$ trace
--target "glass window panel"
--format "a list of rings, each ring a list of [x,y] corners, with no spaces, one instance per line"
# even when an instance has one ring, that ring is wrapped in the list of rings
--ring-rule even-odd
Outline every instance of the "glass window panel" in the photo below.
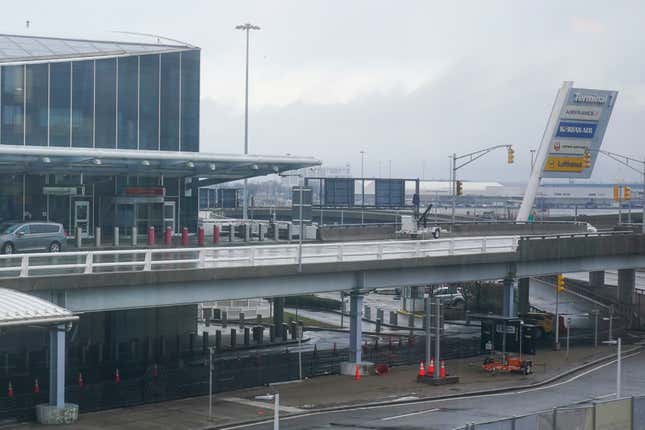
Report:
[[[47,146],[48,106],[48,64],[35,64],[26,66],[26,85],[27,89],[26,96],[26,144],[30,145]]]
[[[200,97],[200,50],[182,52],[181,71],[181,151],[199,151],[199,119]]]
[[[116,77],[116,59],[112,58],[113,59],[97,60],[95,64],[96,69],[95,92],[95,126],[96,128],[94,136],[96,148],[116,148],[116,88],[117,84]]]
[[[137,149],[137,108],[138,74],[138,56],[120,58],[118,64],[118,147],[128,149]]]
[[[159,147],[159,55],[145,55],[140,57],[140,86],[139,109],[139,149],[150,150],[157,150]]]
[[[160,149],[170,151],[179,151],[179,65],[180,53],[168,53],[161,55],[161,88],[160,95],[161,99],[160,114]]]
[[[71,63],[51,63],[50,68],[50,146],[70,146],[70,98],[71,94],[70,85],[70,77]]]
[[[24,117],[24,66],[3,66],[1,73],[2,89],[0,93],[1,119],[1,133],[0,140],[2,144],[15,145],[23,145]]]
[[[94,72],[94,61],[80,61],[72,63],[73,70],[72,79],[72,147],[93,147],[93,132]]]

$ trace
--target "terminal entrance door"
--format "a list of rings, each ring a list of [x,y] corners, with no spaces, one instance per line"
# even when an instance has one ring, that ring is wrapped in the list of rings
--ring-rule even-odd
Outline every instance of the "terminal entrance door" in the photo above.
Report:
[[[90,219],[90,201],[74,201],[74,209],[73,213],[74,221],[74,229],[72,234],[76,234],[77,229],[81,227],[82,233],[81,237],[86,237],[89,235]]]
[[[163,230],[165,231],[167,227],[171,227],[173,233],[176,231],[175,226],[175,201],[167,201],[163,203]]]
[[[157,233],[161,233],[162,219],[162,204],[156,203],[135,203],[135,224],[137,227],[137,231],[143,233],[148,231],[149,227],[154,227]]]

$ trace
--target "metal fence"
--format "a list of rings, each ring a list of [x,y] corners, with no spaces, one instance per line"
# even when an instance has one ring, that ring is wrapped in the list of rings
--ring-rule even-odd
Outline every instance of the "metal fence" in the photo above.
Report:
[[[86,274],[108,272],[128,272],[206,268],[235,267],[251,267],[290,264],[296,264],[301,258],[303,264],[328,263],[350,261],[365,261],[391,259],[508,252],[516,252],[519,237],[512,236],[459,238],[428,240],[379,241],[318,244],[303,244],[301,253],[297,244],[254,246],[162,249],[141,249],[2,255],[0,257],[0,276],[6,278],[44,276],[63,274]]]
[[[645,396],[600,401],[556,408],[551,410],[523,416],[513,417],[487,422],[469,424],[454,430],[569,430],[573,429],[580,430],[645,430]]]
[[[208,394],[209,352],[201,350],[192,353],[184,351],[164,357],[142,360],[140,354],[133,354],[124,347],[118,360],[114,360],[113,353],[103,360],[97,356],[97,350],[114,351],[114,346],[99,348],[95,345],[86,355],[83,363],[78,349],[69,351],[66,387],[66,401],[79,404],[82,412],[143,404]],[[299,354],[292,344],[280,351],[244,350],[223,352],[214,356],[214,392],[223,392],[263,385],[271,383],[299,379]],[[39,353],[32,353],[29,367],[19,363],[11,369],[10,373],[0,378],[0,421],[8,419],[27,420],[35,418],[35,404],[48,402],[48,370],[46,360],[47,355],[44,349]],[[421,342],[404,340],[377,344],[363,345],[363,356],[366,361],[394,366],[418,363],[425,356],[425,345]],[[302,374],[304,378],[340,373],[340,363],[348,359],[350,352],[346,349],[324,348],[302,352]],[[447,339],[441,343],[444,358],[451,359],[473,356],[480,354],[479,342],[475,339]],[[12,357],[12,364],[16,364],[14,359],[24,360],[24,356]],[[39,383],[39,392],[34,392],[36,379]],[[9,382],[12,387],[12,397],[8,392]]]

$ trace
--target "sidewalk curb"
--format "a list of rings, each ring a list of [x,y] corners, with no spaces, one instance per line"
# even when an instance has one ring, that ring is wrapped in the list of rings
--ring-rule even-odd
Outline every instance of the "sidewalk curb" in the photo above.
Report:
[[[383,401],[367,403],[359,403],[351,405],[346,405],[308,410],[305,412],[287,415],[289,417],[305,416],[311,413],[317,413],[336,412],[354,409],[364,407],[373,407],[393,405],[402,405],[419,402],[448,400],[454,398],[473,397],[483,395],[495,394],[537,388],[544,386],[592,367],[609,359],[615,358],[617,354],[610,354],[572,368],[550,377],[544,380],[531,384],[525,384],[516,386],[473,391],[463,393],[438,396],[420,397],[413,399],[395,402],[391,401]],[[238,426],[250,425],[268,422],[267,418],[258,419],[228,423],[229,424],[203,428],[205,430],[220,430]],[[645,345],[640,345],[630,349],[622,351],[623,356],[635,352],[639,352],[645,350]]]

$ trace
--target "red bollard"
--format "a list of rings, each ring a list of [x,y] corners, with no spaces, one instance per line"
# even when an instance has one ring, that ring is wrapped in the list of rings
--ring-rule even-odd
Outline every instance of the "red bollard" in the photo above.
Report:
[[[12,398],[14,397],[14,392],[12,384],[11,380],[10,382],[9,380],[7,392],[7,397]]]
[[[218,225],[214,225],[213,228],[213,244],[218,244],[220,240],[220,228]]]
[[[205,244],[205,232],[203,227],[199,227],[198,230],[198,245],[200,246],[204,246]]]
[[[169,225],[164,232],[164,245],[171,245],[172,243],[172,229]]]
[[[114,375],[114,382],[117,384],[119,384],[121,381],[120,373],[118,368],[117,368]]]
[[[187,246],[189,245],[188,234],[188,230],[185,226],[182,230],[182,246]]]
[[[159,373],[158,369],[158,365],[155,363],[153,366],[152,373],[153,377],[158,377]]]
[[[150,226],[148,230],[148,245],[150,246],[154,246],[155,244],[155,230],[153,226]]]
[[[40,393],[40,389],[38,379],[35,379],[34,383],[33,392],[35,394],[36,394]]]
[[[79,372],[78,377],[78,384],[80,388],[83,388],[84,384],[84,381],[83,376],[81,372]]]

